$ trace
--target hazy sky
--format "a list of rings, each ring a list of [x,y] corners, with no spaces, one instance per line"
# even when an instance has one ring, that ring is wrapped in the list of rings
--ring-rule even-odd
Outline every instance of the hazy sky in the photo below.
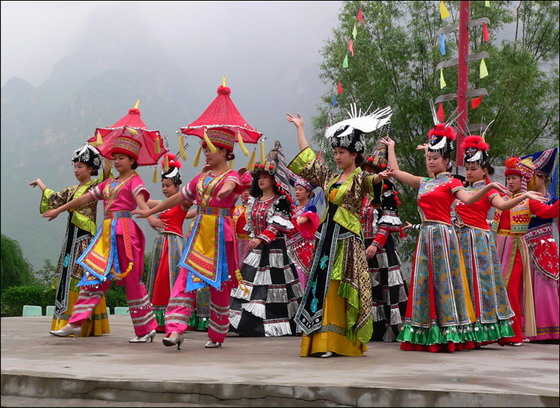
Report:
[[[236,57],[238,65],[249,61],[257,54],[260,61],[272,63],[279,61],[289,62],[298,68],[320,63],[319,51],[335,26],[341,2],[307,2],[303,1],[285,2],[200,2],[193,1],[177,2],[103,2],[32,2],[2,1],[1,6],[1,84],[14,75],[25,79],[35,86],[40,85],[50,74],[54,63],[72,51],[82,38],[82,32],[89,14],[109,9],[116,13],[134,13],[147,23],[166,50],[181,61],[188,61],[195,57],[199,61],[211,61],[223,54]],[[208,79],[214,89],[217,81],[209,71]]]

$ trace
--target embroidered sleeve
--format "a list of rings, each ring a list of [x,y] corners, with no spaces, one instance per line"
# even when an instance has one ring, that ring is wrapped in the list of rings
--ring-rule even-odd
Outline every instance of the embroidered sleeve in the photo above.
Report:
[[[107,179],[96,186],[91,190],[90,191],[90,195],[96,200],[103,200],[104,196],[103,192],[107,183],[112,179]]]
[[[308,147],[299,153],[288,166],[295,174],[299,175],[310,183],[320,186],[325,186],[326,182],[334,177],[334,174],[331,170],[318,160],[312,149]]]
[[[279,233],[283,233],[288,234],[294,231],[294,227],[291,221],[290,205],[284,196],[280,196],[270,207],[267,214],[267,227],[258,237],[269,243],[276,238]]]
[[[143,184],[143,182],[139,175],[135,177],[134,176],[130,182],[131,184],[131,190],[134,197],[135,197],[139,194],[143,194],[146,202],[150,199],[150,194]]]
[[[455,194],[458,191],[462,189],[464,189],[464,187],[461,181],[461,180],[454,178],[453,177],[450,183],[450,189],[451,193]]]
[[[491,205],[492,205],[492,202],[493,198],[500,195],[498,191],[494,189],[493,189],[489,191],[486,197],[487,198],[487,202]]]
[[[201,175],[197,175],[196,177],[191,180],[188,184],[181,188],[181,193],[183,197],[184,200],[186,201],[187,205],[191,205],[196,202],[196,186]]]
[[[380,198],[384,182],[374,183],[375,174],[364,171],[358,176],[361,176],[362,188],[365,194],[363,194],[369,196],[372,201]]]
[[[388,230],[381,226],[380,226],[378,230],[378,232],[375,238],[372,243],[375,246],[379,249],[383,249],[386,243],[388,237],[390,233]]]
[[[244,189],[240,181],[239,174],[235,171],[230,171],[224,182],[231,181],[235,183],[235,188],[233,192],[233,193],[240,194],[244,191]]]
[[[70,186],[59,192],[56,192],[48,188],[44,189],[42,194],[40,208],[40,213],[42,214],[48,210],[55,209],[65,204],[70,201],[73,192],[76,188],[76,186]]]
[[[255,204],[256,199],[252,196],[249,196],[247,204],[246,212],[245,213],[246,223],[243,229],[247,232],[248,232],[251,238],[255,238],[254,226],[250,214],[252,214],[253,208]]]

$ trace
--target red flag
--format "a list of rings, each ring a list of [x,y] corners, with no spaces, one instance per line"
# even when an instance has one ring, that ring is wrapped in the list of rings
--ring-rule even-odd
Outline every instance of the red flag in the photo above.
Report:
[[[445,118],[444,110],[443,105],[443,103],[440,103],[439,106],[437,113],[438,120],[441,122],[444,122]]]
[[[475,109],[480,105],[482,98],[482,96],[480,96],[471,100],[471,109]]]
[[[338,94],[342,94],[343,92],[342,86],[340,81],[338,81]]]
[[[348,46],[348,50],[350,51],[352,56],[354,56],[353,43],[353,42],[352,38],[350,38]]]
[[[364,24],[363,20],[362,9],[360,6],[358,13],[357,18],[359,22],[363,25]]]
[[[485,42],[488,42],[489,40],[489,34],[488,29],[485,23],[483,23],[483,38]]]

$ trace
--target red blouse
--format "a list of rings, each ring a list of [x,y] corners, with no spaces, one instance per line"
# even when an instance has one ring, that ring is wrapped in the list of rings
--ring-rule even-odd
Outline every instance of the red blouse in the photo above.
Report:
[[[422,221],[431,221],[443,223],[451,225],[451,208],[455,200],[455,192],[465,188],[460,180],[455,178],[448,172],[444,172],[439,174],[434,178],[423,178],[421,182],[418,194],[418,210]]]
[[[471,205],[467,205],[458,200],[457,202],[456,209],[458,224],[463,224],[467,226],[489,231],[490,227],[487,221],[487,217],[488,213],[492,207],[492,199],[499,194],[497,190],[492,189],[480,200]],[[466,191],[473,194],[486,186],[486,181],[482,180],[474,183],[472,187],[467,187]]]
[[[182,228],[187,212],[187,211],[182,208],[182,205],[178,205],[160,213],[159,212],[159,217],[166,225],[164,232],[169,233],[173,233],[178,235],[183,236],[183,232]]]

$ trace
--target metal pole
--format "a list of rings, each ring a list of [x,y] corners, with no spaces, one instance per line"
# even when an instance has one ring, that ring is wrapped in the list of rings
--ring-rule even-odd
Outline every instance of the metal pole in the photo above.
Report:
[[[461,114],[457,121],[458,126],[457,133],[456,166],[463,166],[463,157],[464,153],[461,148],[461,144],[466,136],[460,129],[467,131],[468,119],[468,103],[466,95],[468,87],[468,65],[466,58],[469,52],[469,30],[468,23],[470,16],[470,1],[465,1],[460,1],[459,27],[458,62],[457,106],[458,110]]]

